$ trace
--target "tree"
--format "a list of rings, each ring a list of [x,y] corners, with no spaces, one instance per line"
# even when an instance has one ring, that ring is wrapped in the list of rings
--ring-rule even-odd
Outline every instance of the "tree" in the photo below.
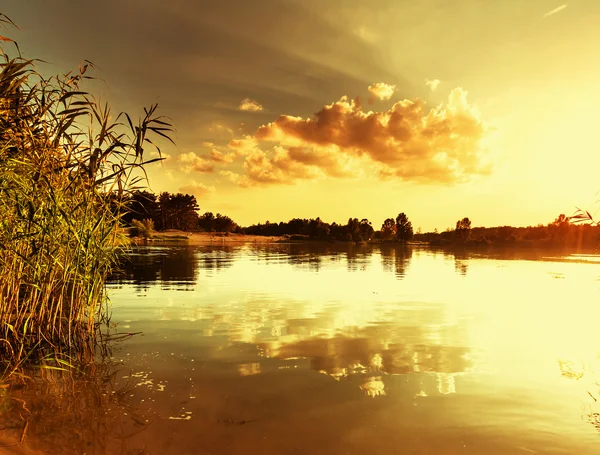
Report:
[[[217,232],[230,232],[234,231],[237,225],[230,217],[217,213],[217,214],[214,220],[214,227]],[[277,227],[277,224],[271,225]]]
[[[561,243],[565,242],[567,236],[569,231],[570,225],[570,219],[563,214],[560,214],[554,221],[553,223],[549,224],[548,228],[552,239]]]
[[[361,236],[364,241],[366,241],[370,240],[373,236],[374,232],[374,230],[370,221],[369,220],[365,218],[360,221],[359,227],[359,231]]]
[[[195,196],[187,194],[179,193],[172,195],[166,192],[162,192],[159,197],[159,208],[161,225],[159,229],[163,230],[174,229],[188,231],[197,229],[199,219],[198,212],[199,208]]]
[[[466,217],[461,220],[457,221],[456,225],[456,229],[459,230],[459,229],[463,230],[467,230],[471,229],[471,222],[468,217]]]
[[[215,231],[215,218],[213,213],[211,212],[205,212],[199,219],[199,225],[200,229],[206,232],[211,232]]]
[[[381,234],[383,239],[389,239],[393,238],[396,234],[396,224],[393,218],[387,218],[382,225],[381,230]]]
[[[158,214],[158,205],[156,195],[148,191],[143,190],[141,191],[137,190],[132,192],[128,201],[127,204],[129,211],[123,215],[123,221],[128,224],[132,224],[133,220],[137,220],[139,221],[149,219],[156,221]]]
[[[413,231],[412,224],[408,219],[407,215],[402,212],[396,218],[396,239],[402,242],[406,242],[412,239],[413,235]]]
[[[338,223],[334,222],[330,225],[330,237],[336,240],[344,240],[346,239],[345,234],[346,236],[346,226],[340,225]]]
[[[358,218],[349,218],[346,226],[347,240],[352,241],[359,241],[358,237],[360,236],[360,224]]]
[[[310,219],[306,227],[306,233],[310,238],[323,240],[327,238],[330,232],[329,226],[320,219],[320,216],[315,219]]]
[[[457,220],[455,232],[457,238],[463,241],[467,240],[469,238],[471,226],[471,222],[467,216],[461,220]]]

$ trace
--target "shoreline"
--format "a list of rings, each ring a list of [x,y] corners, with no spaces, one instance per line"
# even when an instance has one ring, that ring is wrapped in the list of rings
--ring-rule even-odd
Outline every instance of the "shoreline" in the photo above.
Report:
[[[129,239],[132,245],[149,245],[172,244],[203,245],[240,244],[247,243],[279,243],[286,239],[282,236],[264,236],[230,233],[226,235],[222,233],[193,232],[175,231],[166,231],[157,233],[147,240],[137,237]]]
[[[600,248],[586,247],[580,247],[569,245],[548,244],[547,242],[529,242],[477,244],[454,243],[440,244],[418,241],[410,241],[404,244],[391,240],[372,240],[357,243],[353,242],[310,239],[294,239],[289,236],[266,236],[231,233],[186,232],[181,231],[168,231],[156,233],[152,238],[146,240],[136,237],[128,239],[131,245],[188,245],[192,246],[203,245],[270,244],[320,244],[343,245],[350,244],[359,246],[364,245],[403,245],[407,247],[426,247],[441,250],[481,251],[488,250],[508,249],[513,250],[557,250],[575,252],[598,252]]]

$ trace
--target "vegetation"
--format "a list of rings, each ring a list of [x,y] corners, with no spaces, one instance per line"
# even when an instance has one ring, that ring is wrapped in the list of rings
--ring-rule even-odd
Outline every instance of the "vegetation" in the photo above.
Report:
[[[149,136],[153,134],[169,139],[171,124],[156,115],[156,104],[147,109],[136,125],[126,113],[112,121],[110,108],[82,89],[91,65],[88,61],[75,72],[44,78],[36,69],[36,62],[22,57],[17,46],[8,38],[2,36],[0,51],[0,274],[0,365],[0,376],[11,373],[26,359],[60,349],[72,353],[94,341],[100,323],[107,314],[104,281],[114,264],[120,239],[119,228],[130,192],[143,182],[144,166],[161,158],[145,160],[144,147],[153,144]],[[0,15],[1,25],[13,24],[6,16]]]
[[[413,238],[413,232],[412,223],[408,219],[405,213],[400,213],[396,219],[396,240],[403,242],[407,242]]]
[[[180,194],[174,195],[163,192],[159,198],[145,190],[132,193],[129,201],[132,209],[124,218],[131,226],[134,220],[152,219],[158,230],[176,229],[177,225],[168,220],[186,220],[182,230],[208,232],[234,232],[242,234],[266,236],[287,236],[293,240],[309,240],[365,242],[369,241],[406,243],[412,240],[438,246],[475,246],[498,245],[529,246],[565,246],[581,248],[594,248],[600,244],[600,227],[587,212],[581,212],[570,218],[561,214],[550,224],[525,227],[500,226],[487,228],[483,227],[472,227],[472,221],[467,217],[457,220],[454,229],[449,228],[444,232],[435,231],[424,233],[420,232],[414,233],[412,223],[405,213],[399,213],[395,219],[391,217],[384,220],[379,230],[375,230],[371,222],[365,218],[349,218],[346,223],[327,223],[318,217],[313,219],[294,218],[286,222],[267,222],[241,227],[228,216],[217,213],[207,212],[198,216],[198,205],[194,196]],[[170,201],[181,201],[174,204]]]
[[[381,238],[388,240],[394,238],[396,234],[396,224],[393,218],[387,218],[383,223],[381,229]]]
[[[554,221],[545,225],[540,224],[536,226],[520,227],[502,226],[494,227],[471,227],[471,221],[467,218],[458,221],[454,230],[448,229],[444,232],[432,232],[414,235],[415,240],[428,243],[434,246],[456,245],[461,246],[485,246],[490,245],[532,247],[567,247],[580,249],[585,248],[597,248],[600,244],[600,226],[592,223],[582,224],[577,217],[568,217],[561,213]]]
[[[286,222],[264,222],[245,227],[241,227],[228,216],[217,213],[207,212],[198,216],[199,209],[195,197],[190,195],[162,193],[159,197],[146,191],[137,191],[132,193],[128,201],[132,210],[123,217],[130,226],[136,220],[152,219],[157,230],[178,229],[189,231],[212,232],[233,232],[242,234],[266,236],[287,236],[293,240],[309,240],[365,242],[370,241],[396,242],[405,243],[412,240],[438,246],[454,245],[459,246],[511,245],[516,246],[565,246],[581,248],[594,248],[600,244],[600,228],[588,212],[579,212],[571,218],[561,213],[553,222],[543,225],[524,227],[501,226],[497,227],[472,227],[472,222],[467,216],[456,221],[454,229],[449,228],[444,232],[435,231],[424,233],[420,232],[414,233],[412,223],[405,213],[399,213],[395,219],[391,217],[384,220],[379,230],[375,230],[371,222],[365,218],[349,218],[346,223],[327,223],[318,217],[313,219],[294,218]]]
[[[596,248],[600,245],[600,226],[586,216],[583,223],[576,217],[568,217],[563,214],[559,215],[554,221],[545,225],[522,227],[501,226],[497,227],[472,227],[471,220],[467,217],[457,220],[455,229],[449,228],[443,232],[434,231],[425,233],[413,233],[412,225],[405,213],[401,213],[395,218],[386,218],[378,231],[374,231],[370,221],[363,219],[359,222],[357,218],[350,218],[345,225],[334,223],[328,224],[319,219],[293,219],[287,222],[259,224],[239,229],[244,233],[256,235],[281,236],[286,235],[300,239],[316,239],[332,241],[384,241],[405,243],[412,240],[417,242],[428,243],[434,246],[451,246],[474,247],[495,245],[500,246]]]
[[[349,218],[346,224],[330,223],[326,223],[319,218],[313,219],[306,219],[294,218],[288,222],[272,223],[268,221],[262,224],[253,225],[242,229],[242,233],[253,235],[283,236],[285,235],[289,236],[293,239],[305,239],[347,241],[359,242],[371,240],[374,234],[374,230],[371,224],[367,219]]]
[[[132,234],[135,236],[141,237],[145,239],[149,239],[152,235],[154,231],[154,224],[153,220],[149,219],[145,219],[143,220],[133,220],[132,225]]]
[[[457,221],[456,225],[455,234],[455,238],[463,242],[469,239],[471,226],[471,221],[466,217],[461,220]]]
[[[240,230],[239,226],[229,217],[225,215],[218,213],[215,215],[211,212],[206,212],[199,218],[198,222],[198,226],[201,231],[208,232],[236,232]]]
[[[172,194],[168,192],[162,192],[158,196],[146,190],[138,190],[132,192],[128,197],[126,203],[130,211],[123,215],[123,220],[127,225],[135,227],[139,221],[149,220],[158,231],[172,230],[218,232],[232,232],[239,231],[239,226],[229,217],[218,213],[215,215],[211,212],[206,212],[200,217],[198,213],[200,209],[195,196],[181,193]]]

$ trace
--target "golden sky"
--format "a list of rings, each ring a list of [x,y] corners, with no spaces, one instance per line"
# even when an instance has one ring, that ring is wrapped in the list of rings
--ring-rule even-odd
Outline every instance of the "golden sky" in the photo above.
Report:
[[[254,0],[185,1],[133,0],[78,1],[6,0],[2,9],[22,30],[5,32],[18,41],[25,56],[46,59],[45,71],[64,72],[85,59],[93,61],[105,82],[92,86],[118,109],[133,113],[154,102],[175,122],[177,147],[163,147],[167,160],[149,170],[151,190],[195,193],[202,210],[225,213],[241,224],[319,216],[328,222],[367,217],[378,228],[385,218],[406,212],[416,228],[443,230],[468,215],[475,226],[524,225],[550,222],[560,213],[571,214],[577,205],[595,211],[600,185],[600,139],[597,131],[600,118],[600,2],[593,0],[556,1],[548,0],[459,1],[435,0]]]

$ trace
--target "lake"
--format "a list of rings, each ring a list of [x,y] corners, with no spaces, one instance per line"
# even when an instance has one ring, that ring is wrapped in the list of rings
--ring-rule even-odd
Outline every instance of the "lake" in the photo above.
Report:
[[[123,271],[109,280],[108,291],[112,304],[112,331],[122,334],[136,333],[110,343],[110,351],[96,369],[94,380],[80,379],[67,386],[49,373],[33,393],[27,387],[11,392],[17,400],[4,416],[4,443],[21,435],[23,419],[28,419],[25,443],[0,449],[0,453],[105,454],[440,454],[600,454],[600,256],[532,251],[448,252],[421,247],[300,244],[138,248],[123,262]]]

